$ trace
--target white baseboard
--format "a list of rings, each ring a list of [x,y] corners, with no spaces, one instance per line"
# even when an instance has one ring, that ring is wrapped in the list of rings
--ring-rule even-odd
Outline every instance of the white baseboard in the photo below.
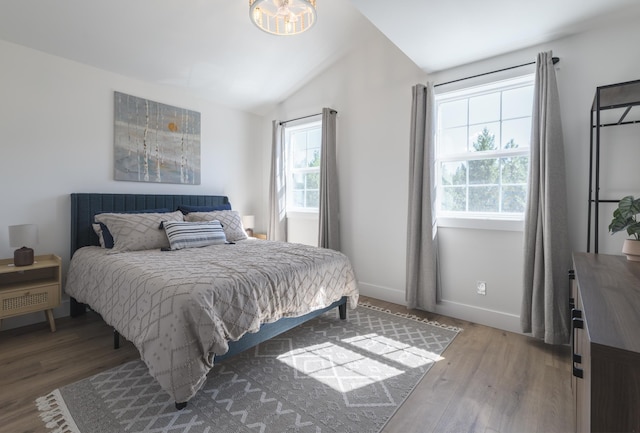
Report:
[[[476,306],[454,302],[453,301],[441,300],[437,304],[435,313],[507,331],[522,334],[520,323],[520,316],[499,311],[482,308]],[[406,305],[405,292],[403,291],[360,281],[358,284],[360,292],[362,295],[405,306]]]
[[[402,305],[406,305],[405,293],[404,290],[399,290],[359,281],[358,284],[359,290],[362,295],[367,296],[384,301]]]
[[[444,300],[440,300],[436,306],[436,313],[447,316],[511,332],[522,334],[520,323],[520,318],[518,315],[482,308],[475,306]]]
[[[31,313],[2,319],[2,324],[1,331],[25,326],[42,322],[45,323],[47,328],[49,327],[45,312],[41,311],[39,312]],[[65,297],[62,300],[60,305],[53,310],[54,318],[69,316],[69,299]]]

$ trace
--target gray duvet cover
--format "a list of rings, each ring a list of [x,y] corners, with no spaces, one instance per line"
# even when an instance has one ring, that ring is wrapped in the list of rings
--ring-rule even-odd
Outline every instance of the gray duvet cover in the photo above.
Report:
[[[176,402],[187,402],[203,384],[217,354],[224,354],[228,349],[228,342],[237,340],[248,332],[257,332],[261,324],[275,321],[283,317],[295,317],[329,305],[347,295],[351,309],[357,305],[358,291],[352,266],[345,255],[331,250],[275,241],[245,240],[237,243],[173,251],[150,250],[112,254],[100,247],[83,247],[73,254],[64,291],[81,303],[86,303],[127,339],[133,342],[138,349],[151,374]]]

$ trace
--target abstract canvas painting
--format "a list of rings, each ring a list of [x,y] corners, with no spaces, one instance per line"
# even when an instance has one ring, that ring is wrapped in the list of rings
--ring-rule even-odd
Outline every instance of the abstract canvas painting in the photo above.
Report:
[[[114,168],[116,180],[129,181],[199,185],[201,181],[200,168],[200,113],[121,93],[115,92]]]

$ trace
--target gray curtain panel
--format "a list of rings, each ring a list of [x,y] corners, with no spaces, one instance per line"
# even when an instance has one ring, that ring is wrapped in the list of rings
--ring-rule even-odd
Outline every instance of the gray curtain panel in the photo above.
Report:
[[[435,194],[434,169],[435,171],[434,103],[433,86],[419,84],[412,87],[413,96],[411,116],[409,184],[409,200],[407,238],[406,297],[407,307],[434,311],[437,301],[438,271],[437,250],[437,229],[434,204]]]
[[[285,152],[283,140],[283,128],[280,121],[274,120],[272,128],[272,148],[269,199],[269,223],[267,232],[267,236],[269,240],[287,241],[286,197],[285,170]]]
[[[323,108],[322,113],[321,157],[320,174],[320,185],[319,192],[320,196],[319,205],[319,234],[318,247],[327,248],[340,251],[340,234],[338,184],[337,159],[336,130],[336,122],[337,112],[329,108]]]
[[[561,344],[569,342],[569,282],[567,274],[571,264],[571,255],[568,232],[564,147],[557,84],[551,52],[538,53],[532,122],[529,178],[527,205],[525,213],[524,248],[524,289],[521,313],[522,331],[551,344]]]

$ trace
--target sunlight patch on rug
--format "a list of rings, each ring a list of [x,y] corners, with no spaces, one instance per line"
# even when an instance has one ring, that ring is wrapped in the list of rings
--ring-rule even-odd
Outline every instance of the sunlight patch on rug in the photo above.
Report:
[[[342,339],[341,344],[353,346],[354,350],[350,350],[348,346],[340,346],[330,342],[304,347],[286,352],[276,358],[295,369],[294,378],[302,380],[317,380],[341,392],[345,392],[345,378],[350,381],[348,388],[352,390],[402,374],[408,369],[415,368],[436,362],[445,359],[436,353],[416,347],[375,333]],[[269,347],[276,346],[282,348],[291,347],[292,343],[290,339],[283,339],[276,337]],[[367,364],[369,369],[378,371],[375,376],[368,376],[363,373],[361,367],[363,363]],[[255,356],[265,356],[257,351]],[[441,344],[438,349],[443,349]]]

